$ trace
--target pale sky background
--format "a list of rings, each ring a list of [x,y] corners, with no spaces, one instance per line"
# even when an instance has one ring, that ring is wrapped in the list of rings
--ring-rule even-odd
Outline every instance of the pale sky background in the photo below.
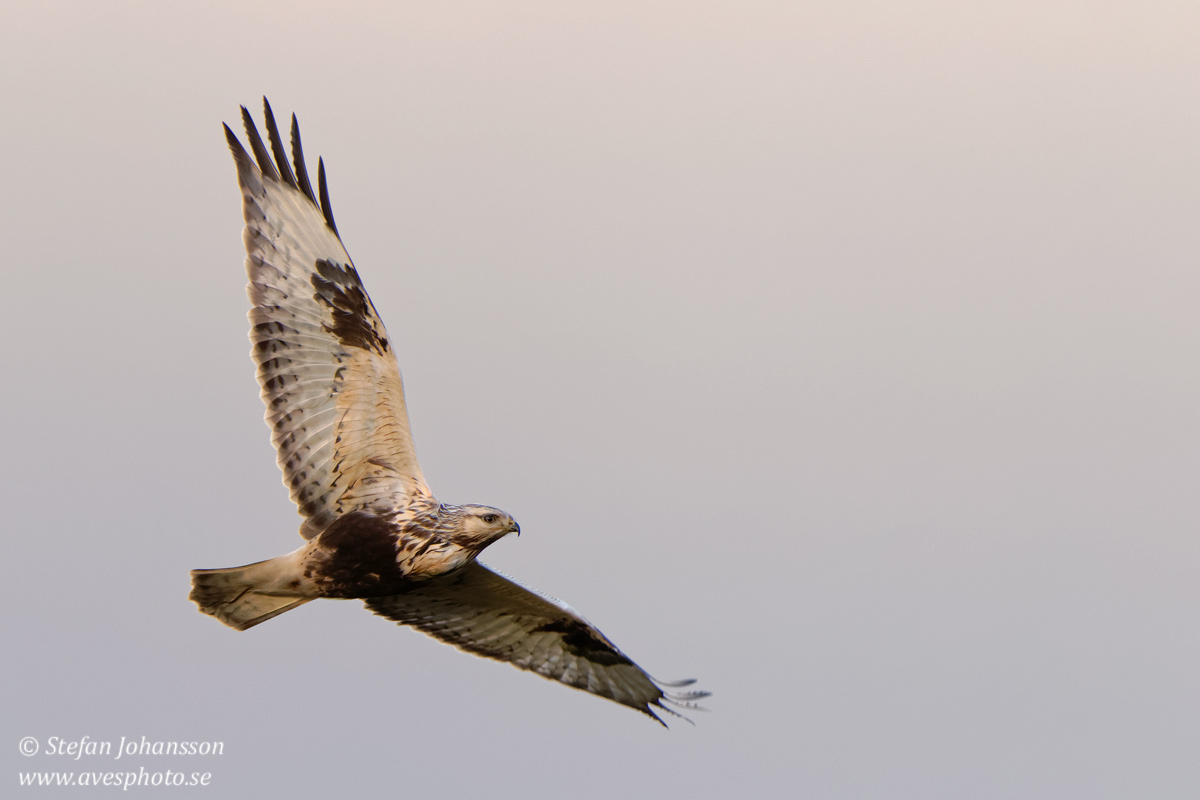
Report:
[[[1200,45],[1200,7],[1194,2],[379,2],[9,2],[0,25],[0,126],[5,323],[2,474],[6,513],[0,794],[77,797],[120,790],[15,790],[18,770],[209,770],[211,789],[131,790],[129,796],[611,798],[1194,798],[1200,795]],[[248,353],[239,192],[220,126],[267,94],[280,116],[298,113],[310,161],[325,155],[339,228],[397,344],[422,466],[440,500],[496,504],[519,519],[524,534],[489,549],[483,560],[574,605],[655,676],[699,678],[711,710],[666,731],[630,710],[449,648],[344,602],[317,602],[240,635],[201,615],[187,599],[189,568],[233,566],[293,550],[299,520],[279,480]],[[223,740],[224,756],[186,759],[21,758],[19,738]]]

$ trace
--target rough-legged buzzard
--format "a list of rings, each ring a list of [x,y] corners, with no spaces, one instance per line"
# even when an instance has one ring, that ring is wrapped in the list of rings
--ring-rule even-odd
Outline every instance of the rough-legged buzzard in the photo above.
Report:
[[[568,605],[530,590],[480,564],[475,558],[490,544],[521,529],[508,513],[482,505],[446,505],[435,500],[418,466],[409,427],[401,376],[389,337],[336,230],[320,159],[315,192],[305,165],[296,117],[292,115],[290,163],[269,104],[263,99],[269,150],[244,106],[241,113],[253,157],[225,125],[243,196],[252,352],[283,479],[304,520],[299,529],[307,543],[290,554],[242,567],[192,571],[192,601],[227,625],[242,631],[316,598],[362,598],[371,611],[471,653],[499,660],[637,709],[661,722],[654,709],[674,714],[663,702],[689,708],[707,692],[679,689],[693,682],[656,682]]]

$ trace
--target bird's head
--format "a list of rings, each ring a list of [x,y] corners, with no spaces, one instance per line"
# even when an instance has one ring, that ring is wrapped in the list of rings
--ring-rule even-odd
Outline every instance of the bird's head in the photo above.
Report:
[[[453,537],[457,543],[466,547],[482,549],[510,533],[520,533],[520,527],[510,515],[496,508],[478,505],[457,506],[456,513],[457,518]]]

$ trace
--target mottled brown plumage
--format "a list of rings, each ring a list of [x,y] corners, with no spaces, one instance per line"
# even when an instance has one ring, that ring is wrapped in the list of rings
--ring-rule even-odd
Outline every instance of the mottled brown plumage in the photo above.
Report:
[[[690,708],[705,692],[664,692],[664,688],[688,685],[656,683],[570,607],[527,589],[477,563],[476,556],[491,543],[520,528],[508,513],[486,506],[441,504],[432,496],[418,465],[408,420],[401,377],[390,338],[336,230],[322,161],[315,194],[307,174],[295,116],[291,128],[293,164],[289,164],[273,113],[263,99],[269,149],[244,106],[242,116],[253,158],[226,125],[225,130],[243,196],[252,350],[282,477],[303,519],[299,530],[306,544],[288,555],[236,568],[193,571],[192,601],[226,624],[242,631],[316,598],[364,598],[370,610],[467,651],[499,660],[619,702],[655,717],[665,701]]]

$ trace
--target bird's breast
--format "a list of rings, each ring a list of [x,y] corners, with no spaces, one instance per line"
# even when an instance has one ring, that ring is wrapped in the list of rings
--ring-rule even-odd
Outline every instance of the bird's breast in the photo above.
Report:
[[[320,596],[346,598],[372,597],[400,593],[414,584],[455,570],[472,560],[476,554],[439,536],[435,530],[410,522],[405,523],[359,511],[341,516],[315,539],[303,566],[304,579]]]
[[[413,580],[425,580],[442,575],[460,568],[474,559],[476,552],[465,549],[457,545],[438,538],[418,544],[410,551],[401,549],[400,563],[403,573]]]

